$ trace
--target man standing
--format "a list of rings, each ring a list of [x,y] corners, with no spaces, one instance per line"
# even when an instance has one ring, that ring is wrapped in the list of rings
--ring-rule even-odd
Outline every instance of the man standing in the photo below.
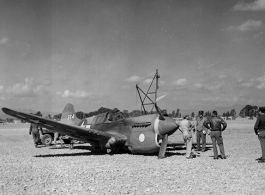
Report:
[[[217,111],[213,111],[212,113],[212,117],[209,120],[205,121],[204,125],[206,128],[211,130],[210,136],[211,136],[212,141],[213,145],[214,159],[218,159],[218,153],[216,145],[216,141],[218,145],[220,150],[221,155],[221,159],[226,159],[223,143],[222,132],[223,131],[226,129],[227,125],[225,121],[221,118],[217,116]]]
[[[258,139],[259,139],[262,151],[262,157],[258,159],[258,162],[261,163],[265,163],[265,107],[260,107],[259,110],[259,115],[254,126],[254,130],[256,135],[258,135]]]
[[[37,148],[38,145],[42,145],[41,138],[40,138],[42,135],[42,127],[38,126],[37,124],[31,123],[29,131],[30,136],[32,133],[33,140],[34,142],[34,146]],[[39,111],[34,115],[41,117],[42,117],[42,115],[40,111]]]
[[[183,120],[179,122],[175,122],[179,125],[179,127],[183,134],[183,138],[186,146],[186,157],[187,159],[191,159],[197,157],[193,154],[192,149],[192,135],[191,130],[192,132],[192,126],[190,121],[189,120],[189,115],[185,115],[187,116],[184,116]]]
[[[196,119],[196,127],[197,133],[196,131],[197,145],[197,149],[195,150],[205,152],[206,146],[206,137],[207,129],[208,128],[204,127],[204,122],[207,120],[205,119],[207,118],[203,117],[204,111],[199,111],[198,116]],[[200,140],[202,140],[202,151],[200,145],[200,144]]]
[[[42,144],[40,136],[40,132],[42,135],[42,128],[37,125],[33,123],[31,123],[29,131],[30,136],[32,134],[33,139],[34,143],[34,145],[37,149],[37,146]],[[40,112],[39,111],[34,115],[38,116],[42,116]]]
[[[39,129],[37,125],[33,123],[31,123],[29,131],[30,136],[32,134],[33,139],[34,143],[34,145],[37,149],[37,146],[42,144],[41,141],[40,136]]]

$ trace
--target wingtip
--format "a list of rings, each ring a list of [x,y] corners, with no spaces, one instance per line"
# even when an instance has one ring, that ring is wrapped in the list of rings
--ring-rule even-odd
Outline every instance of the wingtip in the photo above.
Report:
[[[4,113],[8,112],[9,109],[4,107],[3,106],[2,110]]]
[[[5,114],[13,116],[12,115],[15,113],[17,113],[17,111],[9,109],[10,108],[3,107],[2,110]]]

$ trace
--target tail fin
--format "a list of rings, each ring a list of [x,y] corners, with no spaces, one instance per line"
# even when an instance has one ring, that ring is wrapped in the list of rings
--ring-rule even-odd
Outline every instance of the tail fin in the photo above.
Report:
[[[65,107],[62,114],[60,122],[67,124],[72,125],[79,123],[81,120],[76,117],[74,106],[72,104],[68,103]]]

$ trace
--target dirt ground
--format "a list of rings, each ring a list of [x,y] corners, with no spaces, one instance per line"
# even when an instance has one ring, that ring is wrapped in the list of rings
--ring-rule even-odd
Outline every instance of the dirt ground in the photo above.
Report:
[[[167,152],[168,157],[160,160],[155,155],[139,155],[125,154],[109,155],[102,153],[96,153],[90,148],[88,144],[81,145],[77,145],[74,150],[70,150],[66,147],[62,148],[55,148],[47,147],[35,148],[33,144],[32,138],[28,133],[29,124],[16,124],[0,125],[0,194],[119,194],[263,194],[265,191],[265,163],[258,163],[254,160],[261,156],[261,148],[257,137],[254,133],[253,128],[255,120],[238,120],[236,121],[228,121],[228,127],[223,133],[225,151],[228,158],[225,160],[213,160],[213,152],[211,146],[207,147],[207,151],[199,155],[194,159],[189,160],[185,158],[185,147],[170,147]],[[182,136],[178,131],[170,137],[170,142],[182,141]],[[207,135],[207,142],[210,142],[210,137]]]

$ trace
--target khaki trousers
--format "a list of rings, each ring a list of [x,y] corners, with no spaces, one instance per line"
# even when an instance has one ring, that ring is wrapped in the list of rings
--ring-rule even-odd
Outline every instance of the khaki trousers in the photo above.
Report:
[[[191,132],[184,132],[183,135],[184,142],[186,146],[186,157],[189,157],[191,155],[192,149],[192,136]]]
[[[260,131],[258,134],[258,139],[259,139],[262,151],[262,159],[264,159],[265,161],[265,131]]]
[[[225,157],[224,145],[223,144],[222,132],[220,131],[211,131],[211,134],[210,134],[212,141],[213,146],[214,158],[217,158],[218,157],[218,153],[216,143],[216,141],[219,147],[220,153],[222,157]]]
[[[196,135],[197,141],[197,150],[200,150],[200,140],[202,140],[202,150],[205,150],[206,148],[206,134],[203,134],[203,131],[197,131]]]

